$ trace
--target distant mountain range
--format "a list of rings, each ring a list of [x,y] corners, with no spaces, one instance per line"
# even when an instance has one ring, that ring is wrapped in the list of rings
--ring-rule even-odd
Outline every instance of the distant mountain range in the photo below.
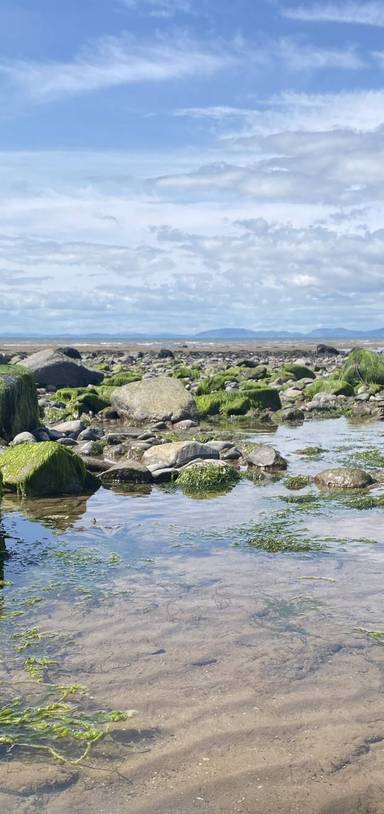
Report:
[[[257,331],[235,328],[227,328],[215,329],[198,333],[195,338],[200,339],[300,339],[306,340],[313,339],[367,339],[384,338],[384,328],[374,329],[367,331],[346,329],[341,327],[335,328],[321,328],[321,327],[307,333],[284,331],[261,330]]]
[[[21,341],[32,340],[73,341],[106,341],[160,341],[172,340],[177,341],[220,340],[300,340],[304,341],[337,339],[354,340],[360,339],[365,340],[384,339],[384,328],[365,330],[355,329],[320,327],[308,332],[276,330],[255,330],[232,327],[207,330],[193,335],[168,333],[151,334],[147,333],[123,333],[107,334],[95,333],[83,335],[75,334],[61,334],[49,335],[41,333],[25,334],[8,333],[0,334],[0,340],[17,340]]]

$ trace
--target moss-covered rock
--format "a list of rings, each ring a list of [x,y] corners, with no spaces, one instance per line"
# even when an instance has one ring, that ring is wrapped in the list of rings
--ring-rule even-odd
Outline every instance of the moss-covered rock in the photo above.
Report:
[[[237,483],[240,479],[240,475],[238,471],[229,465],[218,465],[218,463],[196,464],[191,466],[184,470],[178,478],[177,485],[188,493],[192,493],[217,492],[223,489],[229,488]]]
[[[5,489],[16,492],[24,497],[35,497],[84,494],[96,491],[99,485],[99,481],[87,471],[82,460],[69,449],[55,442],[44,442],[37,444],[23,444],[6,450],[0,457],[0,469]]]
[[[297,364],[288,364],[284,366],[284,371],[290,375],[294,379],[297,381],[301,379],[309,378],[311,379],[315,379],[315,373],[309,368],[303,365]]]
[[[39,424],[39,414],[37,393],[34,381],[30,373],[21,366],[11,365],[0,365],[0,436],[8,441],[21,432],[35,429]]]
[[[384,385],[384,355],[366,349],[355,348],[348,357],[344,365],[342,375],[343,379],[351,384],[355,384],[363,382],[369,384],[375,384]]]
[[[142,377],[138,372],[130,371],[125,372],[117,373],[111,376],[106,377],[103,382],[103,386],[114,387],[112,388],[120,387],[133,382],[141,381]]]
[[[200,417],[220,414],[224,416],[237,415],[244,415],[252,408],[256,410],[267,409],[274,411],[281,409],[281,403],[279,393],[275,388],[257,387],[239,391],[223,392],[219,392],[197,396],[196,401],[197,412]]]
[[[328,379],[318,379],[306,388],[305,392],[308,397],[313,398],[320,393],[328,393],[336,395],[354,396],[354,388],[352,384],[342,379],[330,378]]]
[[[78,413],[78,414],[91,412],[96,414],[110,405],[110,398],[101,392],[102,387],[98,388],[62,388],[56,391],[55,397],[58,401],[62,401],[68,405],[68,410],[73,414]],[[115,388],[111,387],[110,392]]]

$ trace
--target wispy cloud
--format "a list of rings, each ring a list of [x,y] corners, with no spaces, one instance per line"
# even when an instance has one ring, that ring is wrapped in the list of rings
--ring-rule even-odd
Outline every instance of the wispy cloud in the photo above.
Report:
[[[103,39],[81,51],[71,62],[42,62],[21,60],[5,61],[0,62],[0,73],[22,89],[31,98],[37,101],[47,101],[96,91],[111,87],[134,83],[159,82],[199,75],[210,75],[233,63],[235,58],[229,49],[221,51],[217,48],[202,45],[182,37],[175,39],[158,39],[149,43],[138,42],[126,35],[118,38],[110,37]]]
[[[172,17],[178,14],[188,14],[193,13],[192,5],[190,0],[119,0],[120,5],[130,10],[140,11],[153,17],[166,18]]]
[[[351,2],[303,4],[296,6],[281,9],[283,16],[287,18],[307,22],[328,22],[352,24],[380,27],[384,27],[384,6],[382,2],[356,2],[352,0]]]
[[[350,47],[346,47],[342,49],[322,48],[310,44],[306,44],[289,38],[285,38],[276,43],[275,58],[280,60],[286,65],[289,70],[298,72],[302,70],[327,70],[331,69],[356,70],[367,67],[367,63],[357,52],[355,48]]]
[[[358,131],[371,131],[384,126],[384,92],[380,90],[315,94],[288,92],[266,99],[256,99],[254,107],[240,108],[220,106],[188,108],[177,111],[176,115],[194,119],[211,120],[215,122],[233,125],[236,121],[242,123],[243,129],[241,133],[226,132],[224,136],[237,139],[237,145],[242,141],[244,146],[247,142],[247,136],[278,133],[282,131],[291,132],[301,131],[305,132],[350,129]]]

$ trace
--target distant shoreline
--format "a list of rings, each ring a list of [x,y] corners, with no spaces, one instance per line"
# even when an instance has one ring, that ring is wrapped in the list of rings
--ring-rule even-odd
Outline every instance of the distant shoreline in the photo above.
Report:
[[[232,351],[248,353],[265,352],[291,352],[296,350],[300,352],[314,352],[318,344],[324,344],[331,345],[342,351],[348,351],[352,348],[358,346],[373,348],[377,350],[384,350],[384,340],[380,338],[372,339],[329,338],[323,339],[318,338],[314,339],[267,339],[247,338],[239,339],[235,338],[221,339],[122,339],[106,338],[98,339],[82,337],[69,337],[25,338],[5,337],[0,339],[0,351],[16,354],[20,352],[29,353],[49,347],[69,345],[81,348],[85,351],[94,351],[102,349],[106,352],[156,352],[162,347],[168,347],[175,352],[184,353],[191,352],[208,353]]]

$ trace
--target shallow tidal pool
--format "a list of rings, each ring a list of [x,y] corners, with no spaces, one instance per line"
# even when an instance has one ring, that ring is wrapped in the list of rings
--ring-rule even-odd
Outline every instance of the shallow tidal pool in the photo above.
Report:
[[[273,444],[289,461],[287,476],[260,482],[244,479],[227,494],[191,497],[175,487],[155,487],[122,494],[101,489],[91,498],[23,502],[4,496],[1,507],[2,572],[0,576],[1,703],[0,718],[0,811],[4,814],[86,814],[190,814],[197,812],[263,814],[378,814],[384,812],[384,648],[384,527],[382,507],[360,503],[348,495],[328,496],[310,485],[299,491],[287,489],[287,477],[311,475],[331,466],[355,464],[374,470],[384,452],[384,423],[352,423],[343,418],[278,427],[275,432],[247,432],[248,441]],[[381,497],[384,486],[377,485],[368,495]],[[303,454],[302,450],[321,448],[316,454]]]

